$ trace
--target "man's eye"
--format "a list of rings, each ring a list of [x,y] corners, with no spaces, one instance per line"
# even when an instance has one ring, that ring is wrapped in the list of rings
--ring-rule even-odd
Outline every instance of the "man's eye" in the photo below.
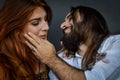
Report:
[[[70,21],[74,18],[71,17],[69,17],[69,21]]]
[[[34,27],[35,26],[39,25],[39,22],[33,22],[31,23]]]

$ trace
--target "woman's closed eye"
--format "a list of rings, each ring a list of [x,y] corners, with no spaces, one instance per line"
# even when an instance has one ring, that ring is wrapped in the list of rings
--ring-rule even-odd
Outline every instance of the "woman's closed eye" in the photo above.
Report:
[[[34,21],[30,23],[34,26],[38,26],[39,25],[39,21]]]
[[[30,20],[31,25],[36,26],[38,26],[40,24],[41,20],[41,18],[34,18]]]

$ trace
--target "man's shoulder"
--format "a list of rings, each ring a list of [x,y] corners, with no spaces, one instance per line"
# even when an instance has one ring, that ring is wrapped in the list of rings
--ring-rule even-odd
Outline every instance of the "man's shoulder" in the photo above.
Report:
[[[117,35],[111,35],[106,39],[109,40],[111,41],[112,40],[120,40],[120,34],[115,34]]]
[[[118,43],[119,45],[120,41],[120,34],[116,34],[118,35],[111,35],[103,41],[102,45],[108,46],[109,45],[110,46],[114,44],[114,43]]]

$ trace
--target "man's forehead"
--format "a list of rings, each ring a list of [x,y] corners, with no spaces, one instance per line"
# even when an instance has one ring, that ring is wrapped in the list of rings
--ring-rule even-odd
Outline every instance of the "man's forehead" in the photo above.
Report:
[[[82,21],[82,18],[79,11],[75,11],[77,12],[74,14],[76,14],[76,18],[77,20],[75,21],[80,22]]]
[[[71,13],[70,12],[66,15],[65,19],[67,19],[71,17]]]
[[[74,14],[75,14],[75,18],[77,22],[82,22],[84,17],[83,18],[83,14],[81,14],[79,10],[76,10]]]
[[[76,21],[79,22],[80,21],[81,22],[82,21],[82,17],[80,16],[80,12],[77,10],[75,13],[76,17],[75,15],[76,19]],[[65,20],[71,18],[72,14],[71,16],[71,12],[69,12],[65,18]]]

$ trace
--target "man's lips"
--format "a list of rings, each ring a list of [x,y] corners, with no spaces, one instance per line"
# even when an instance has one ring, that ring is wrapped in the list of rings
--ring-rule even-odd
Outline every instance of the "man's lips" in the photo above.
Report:
[[[68,27],[66,27],[62,30],[64,31],[70,28]]]
[[[71,29],[69,28],[71,27],[65,27],[63,30],[63,32],[65,32]]]
[[[64,27],[63,30],[70,28],[68,27]]]

